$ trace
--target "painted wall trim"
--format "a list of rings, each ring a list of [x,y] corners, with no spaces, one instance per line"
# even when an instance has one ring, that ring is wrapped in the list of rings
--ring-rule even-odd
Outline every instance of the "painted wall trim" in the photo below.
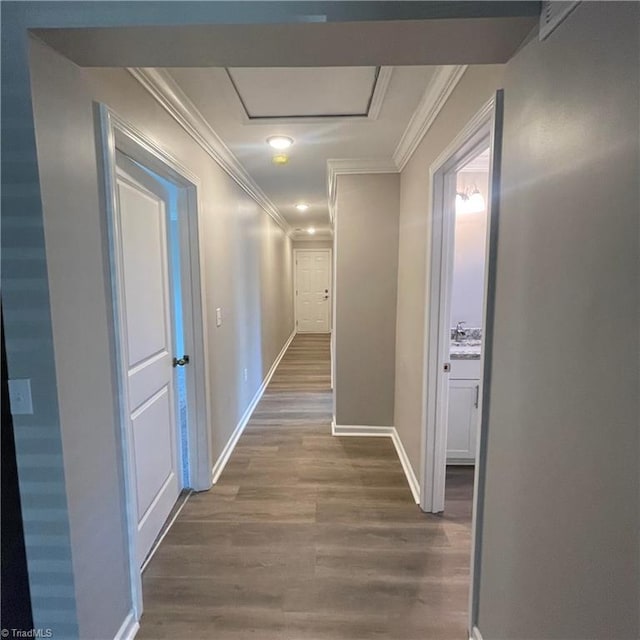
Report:
[[[414,500],[418,505],[420,502],[420,484],[414,472],[397,430],[394,427],[391,437],[410,488]]]
[[[379,70],[367,115],[367,118],[373,120],[377,120],[380,114],[382,107],[390,82],[393,70],[393,66],[381,66]]]
[[[392,158],[355,158],[353,159],[327,159],[327,190],[331,222],[334,223],[335,213],[335,207],[337,192],[337,179],[338,175],[372,174],[381,173],[398,173],[398,168]]]
[[[470,639],[471,640],[483,640],[483,638],[478,628],[479,627],[474,626],[471,632]]]
[[[394,426],[345,425],[337,425],[334,417],[331,424],[331,432],[333,436],[344,437],[387,437],[391,439],[396,451],[413,497],[416,504],[420,504],[420,485],[411,465],[398,433]]]
[[[133,610],[128,613],[121,626],[114,637],[114,640],[133,640],[139,629],[139,624],[135,617]]]
[[[433,77],[429,83],[393,154],[393,159],[399,171],[403,169],[432,125],[436,118],[467,69],[467,65],[455,65],[453,66],[442,66],[438,67]]]
[[[245,192],[255,200],[268,215],[289,235],[293,232],[291,227],[281,214],[275,205],[250,175],[192,102],[166,70],[146,68],[128,68],[129,72],[210,156]]]
[[[294,338],[296,334],[295,328],[288,338],[263,381],[241,418],[220,455],[213,466],[212,471],[212,484],[216,484],[249,420],[261,398],[277,368]]]
[[[332,436],[339,436],[372,437],[392,437],[394,427],[390,426],[349,425],[337,425],[333,419],[332,421]]]
[[[446,414],[442,415],[448,405],[441,397],[445,393],[440,374],[441,363],[446,360],[443,350],[449,343],[441,343],[439,336],[444,329],[446,312],[441,306],[442,295],[441,290],[445,285],[451,257],[451,238],[446,239],[446,233],[452,233],[452,211],[445,209],[444,192],[444,175],[461,160],[485,137],[489,138],[491,122],[495,101],[493,96],[480,109],[429,167],[428,181],[431,186],[432,194],[429,204],[429,215],[431,234],[429,257],[425,262],[425,311],[423,331],[425,337],[422,355],[423,383],[421,405],[421,472],[422,500],[421,507],[425,512],[440,513],[444,508],[444,498],[446,455],[446,437],[439,425],[446,424]],[[486,356],[488,350],[484,347],[482,357]]]

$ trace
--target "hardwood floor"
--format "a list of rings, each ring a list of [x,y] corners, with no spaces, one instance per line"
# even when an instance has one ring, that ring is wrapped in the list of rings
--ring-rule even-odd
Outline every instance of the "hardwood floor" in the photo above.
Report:
[[[465,468],[449,469],[447,513],[442,517],[425,515],[415,505],[391,440],[384,438],[339,438],[330,436],[331,403],[328,336],[297,335],[282,361],[216,486],[209,492],[192,495],[143,574],[144,612],[138,639],[291,640],[362,640],[372,638],[392,640],[444,640],[465,638],[468,594],[472,472]]]

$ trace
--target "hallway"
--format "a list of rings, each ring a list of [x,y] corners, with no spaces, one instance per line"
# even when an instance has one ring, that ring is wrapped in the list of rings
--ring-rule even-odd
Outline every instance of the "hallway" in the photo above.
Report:
[[[390,438],[332,437],[330,433],[331,409],[329,335],[302,334],[295,337],[251,419],[217,485],[208,492],[192,495],[143,574],[144,613],[137,638],[300,640],[355,640],[368,638],[453,640],[465,638],[467,617],[471,495],[468,471],[458,469],[452,472],[446,517],[427,516],[415,505]]]

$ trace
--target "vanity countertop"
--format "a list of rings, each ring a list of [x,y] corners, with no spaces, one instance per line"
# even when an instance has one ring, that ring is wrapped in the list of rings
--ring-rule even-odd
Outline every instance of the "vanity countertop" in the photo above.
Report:
[[[452,341],[450,344],[450,359],[480,359],[482,345],[481,340],[459,341],[461,342]]]

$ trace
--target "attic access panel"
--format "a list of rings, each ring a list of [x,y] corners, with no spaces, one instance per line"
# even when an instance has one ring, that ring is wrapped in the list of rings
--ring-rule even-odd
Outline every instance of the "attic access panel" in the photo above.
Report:
[[[248,119],[255,120],[322,118],[377,117],[377,113],[372,113],[372,107],[382,102],[390,71],[379,67],[363,67],[323,67],[227,68],[227,73]]]

